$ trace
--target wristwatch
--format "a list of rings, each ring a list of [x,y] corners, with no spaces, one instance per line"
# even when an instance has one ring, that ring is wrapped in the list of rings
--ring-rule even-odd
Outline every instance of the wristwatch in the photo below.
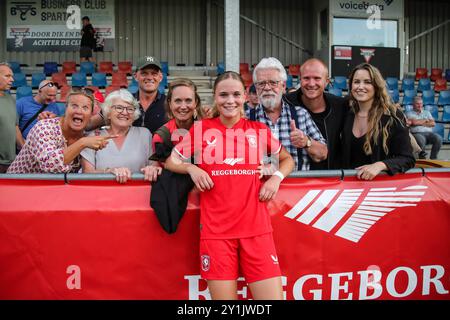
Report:
[[[312,143],[312,141],[310,137],[308,135],[307,138],[307,142],[305,147],[307,148],[311,147]]]

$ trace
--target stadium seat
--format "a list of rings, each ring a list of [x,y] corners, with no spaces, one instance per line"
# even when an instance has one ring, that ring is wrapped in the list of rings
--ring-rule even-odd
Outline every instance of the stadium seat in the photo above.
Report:
[[[435,105],[427,105],[423,108],[426,110],[430,112],[433,117],[433,118],[435,121],[439,120],[439,114],[438,107]]]
[[[128,87],[128,83],[127,76],[125,73],[118,72],[114,72],[112,75],[112,80],[111,85],[113,86],[126,87],[124,88]]]
[[[247,73],[243,73],[243,75],[241,72],[241,76],[244,82],[245,88],[246,88],[250,87],[253,83],[253,79],[252,75],[248,72]]]
[[[74,73],[72,76],[72,86],[75,87],[83,87],[87,86],[87,81],[86,74],[81,72],[77,72],[79,73]]]
[[[38,88],[40,83],[44,80],[46,80],[46,75],[43,73],[33,73],[32,76],[32,87],[34,88]]]
[[[417,91],[422,92],[422,91],[431,90],[431,82],[429,78],[421,78],[423,79],[419,79],[417,90]]]
[[[16,101],[23,97],[30,96],[32,96],[32,88],[29,86],[21,86],[17,88],[16,95]]]
[[[87,61],[85,61],[80,63],[80,72],[85,73],[83,74],[89,75],[93,74],[95,71],[95,66],[93,62]]]
[[[402,81],[402,87],[401,91],[403,91],[403,92],[407,90],[414,90],[415,88],[415,86],[414,79],[410,78],[404,78]]]
[[[158,87],[158,91],[162,94],[165,94],[165,86],[160,83]]]
[[[388,90],[397,90],[398,92],[398,79],[394,77],[387,77],[386,80],[386,82]]]
[[[217,74],[219,75],[224,73],[225,71],[225,66],[223,62],[219,62],[217,65]]]
[[[132,63],[129,61],[121,61],[119,62],[118,63],[118,72],[125,73],[123,74],[131,75],[132,73]]]
[[[450,105],[450,90],[446,91],[441,91],[439,94],[438,100],[437,103],[439,106],[448,105]]]
[[[120,86],[119,86],[109,85],[111,86],[107,86],[105,89],[105,98],[106,98],[108,94],[112,92],[120,89]]]
[[[439,134],[442,138],[444,141],[444,130],[445,132],[444,124],[442,123],[435,123],[435,125],[432,130],[432,132]]]
[[[443,108],[442,122],[443,121],[450,122],[450,105],[445,105]]]
[[[424,106],[425,105],[436,105],[435,100],[435,94],[434,90],[425,90],[427,91],[423,91],[422,96]]]
[[[448,81],[450,81],[450,69],[446,69],[445,72],[445,79]]]
[[[405,113],[407,113],[413,110],[413,105],[411,104],[407,104],[409,105],[404,105],[403,108]]]
[[[442,76],[443,70],[440,68],[433,68],[431,69],[431,73],[430,77],[431,81],[436,81],[438,79],[442,78]]]
[[[134,85],[138,86],[138,83],[134,77],[132,77],[130,82],[129,85]]]
[[[104,73],[107,74],[112,74],[114,72],[113,69],[113,63],[110,61],[103,61],[99,63],[99,67],[98,72]]]
[[[414,98],[416,95],[416,91],[414,90],[406,90],[404,93],[402,104],[403,105],[412,105],[413,103]]]
[[[69,85],[67,83],[66,75],[64,73],[60,72],[61,73],[54,73],[51,78],[53,82],[54,82],[59,86],[57,87],[61,87],[65,85]]]
[[[162,73],[166,75],[169,75],[169,66],[168,62],[164,61],[161,61]]]
[[[287,75],[286,86],[287,89],[294,87],[293,82],[293,76],[291,75]]]
[[[395,90],[388,90],[389,94],[391,98],[394,103],[398,103],[400,101],[400,97],[398,89],[393,89]]]
[[[335,88],[343,90],[348,90],[347,82],[347,78],[344,76],[336,76],[335,75],[334,80],[332,85],[334,89]]]
[[[239,72],[241,75],[245,73],[249,73],[250,72],[249,69],[249,64],[247,63],[240,63],[239,68]]]
[[[107,85],[106,73],[103,73],[99,72],[97,73],[93,73],[92,76],[92,85],[95,86],[103,88],[105,88]]]
[[[288,74],[296,77],[300,77],[300,64],[290,64],[288,68]]]
[[[444,78],[437,78],[434,85],[434,90],[437,92],[442,91],[446,91],[448,89],[447,84],[447,80]]]
[[[62,63],[62,72],[67,75],[68,74],[72,74],[76,73],[76,62],[74,61],[66,61]]]
[[[12,85],[12,87],[17,88],[23,86],[28,86],[26,78],[26,75],[22,73],[16,73],[12,76],[14,77],[14,81]]]
[[[71,90],[71,86],[65,85],[63,85],[60,89],[60,97],[58,101],[61,102],[66,102],[66,99]]]
[[[65,114],[66,104],[62,102],[56,102],[57,108],[58,110],[58,114],[56,114],[60,117],[64,115]]]
[[[21,73],[21,67],[19,62],[11,61],[9,61],[8,64],[14,74],[17,73]]]
[[[137,85],[133,84],[132,84],[128,86],[127,90],[134,95],[135,94],[138,92],[139,88]]]
[[[55,73],[58,73],[58,66],[57,62],[45,62],[43,66],[43,73],[47,75],[51,75]]]
[[[418,67],[420,68],[416,68],[416,71],[415,80],[423,79],[424,78],[428,78],[428,69],[426,68],[422,68]]]
[[[336,96],[342,97],[342,89],[336,88],[330,88],[328,92],[331,94],[335,95]]]
[[[168,82],[167,75],[165,74],[163,74],[163,78],[160,83],[161,84],[159,85],[164,87],[164,89],[168,87]]]

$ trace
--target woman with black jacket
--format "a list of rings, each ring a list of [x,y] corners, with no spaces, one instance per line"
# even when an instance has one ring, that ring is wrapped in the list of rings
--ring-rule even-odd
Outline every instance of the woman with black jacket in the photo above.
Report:
[[[363,63],[357,66],[352,72],[349,79],[350,89],[350,111],[346,118],[342,135],[343,169],[357,169],[357,178],[365,180],[371,180],[381,172],[385,171],[391,175],[400,172],[404,172],[415,166],[415,159],[413,155],[408,129],[403,114],[391,101],[386,89],[385,81],[377,68],[367,63]]]

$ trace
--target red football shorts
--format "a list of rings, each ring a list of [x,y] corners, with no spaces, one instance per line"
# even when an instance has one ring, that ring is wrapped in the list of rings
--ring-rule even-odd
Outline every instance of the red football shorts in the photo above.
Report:
[[[279,276],[281,276],[278,260],[273,240],[272,233],[267,233],[255,237],[235,239],[210,239],[200,240],[200,251],[201,273],[202,278],[206,280],[238,280],[240,270],[247,282],[250,283]]]

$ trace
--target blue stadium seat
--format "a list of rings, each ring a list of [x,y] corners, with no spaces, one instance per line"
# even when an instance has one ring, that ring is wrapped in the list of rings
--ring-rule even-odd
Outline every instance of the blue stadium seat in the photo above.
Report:
[[[14,73],[21,73],[21,67],[19,62],[11,61],[9,61],[8,64],[13,72]]]
[[[104,73],[93,73],[92,76],[92,85],[98,87],[106,87],[107,85],[107,81],[106,74]]]
[[[336,96],[342,97],[342,89],[336,88],[330,88],[328,92],[331,94],[335,95]]]
[[[133,86],[134,85],[138,86],[138,83],[134,77],[132,77],[130,83],[128,84]]]
[[[407,90],[414,90],[415,82],[414,84],[414,79],[410,78],[404,78],[402,81],[402,90],[403,92]]]
[[[45,62],[43,66],[43,73],[47,75],[52,75],[54,73],[58,73],[58,66],[57,62]]]
[[[389,90],[397,90],[398,92],[398,79],[395,77],[388,77],[386,78],[386,82],[388,89]]]
[[[445,105],[443,108],[442,122],[443,121],[450,122],[450,105]]]
[[[405,90],[404,93],[402,104],[403,105],[412,105],[413,103],[414,98],[416,95],[416,91],[414,90]]]
[[[87,86],[87,81],[86,74],[81,72],[76,73],[72,74],[72,87],[82,87]]]
[[[18,100],[23,97],[30,96],[32,96],[32,88],[29,86],[21,86],[17,88],[16,95],[16,100]]]
[[[65,113],[66,108],[66,104],[62,102],[56,102],[57,108],[58,108],[58,112],[57,116],[63,116]]]
[[[399,103],[400,99],[400,97],[398,89],[391,89],[393,90],[388,90],[389,94],[391,98],[394,103]]]
[[[348,90],[347,82],[347,78],[344,76],[336,76],[334,77],[333,88],[344,90]]]
[[[406,113],[407,113],[413,110],[413,105],[411,104],[406,104],[408,105],[403,105],[404,111]]]
[[[46,80],[46,75],[43,73],[33,73],[32,76],[32,87],[34,88],[38,88],[40,83],[44,80]]]
[[[432,130],[435,133],[439,134],[442,138],[444,141],[444,130],[445,132],[444,124],[442,123],[435,123],[435,125]]]
[[[162,81],[161,81],[159,86],[161,86],[165,88],[168,86],[168,82],[167,75],[165,74],[163,74],[163,78]]]
[[[425,90],[427,91],[423,91],[422,96],[423,100],[423,104],[426,105],[435,105],[435,91],[433,90]]]
[[[422,92],[427,90],[431,90],[431,82],[429,78],[421,78],[423,79],[419,79],[417,90],[417,91]]]
[[[219,75],[224,73],[225,71],[225,66],[223,62],[219,62],[217,65],[217,74]]]
[[[446,90],[448,91],[441,91],[439,94],[438,100],[437,103],[439,105],[450,105],[450,90]]]
[[[287,75],[286,88],[292,88],[293,86],[293,79],[292,75]]]
[[[26,75],[22,73],[16,73],[12,76],[14,77],[14,81],[12,85],[12,87],[17,88],[23,86],[27,86],[28,84],[27,85]]]
[[[164,61],[161,61],[161,63],[162,73],[168,75],[169,73],[169,66],[168,62]]]
[[[445,75],[444,76],[447,81],[450,81],[450,69],[446,69],[445,71]]]
[[[135,94],[138,92],[139,88],[138,86],[134,84],[130,84],[127,89],[128,91],[134,95]]]
[[[423,108],[426,110],[430,112],[433,117],[433,118],[435,121],[439,120],[439,114],[438,107],[435,105],[427,105]]]
[[[85,75],[90,75],[94,73],[95,72],[95,68],[94,63],[93,63],[89,61],[85,61],[80,63],[80,72],[87,74]]]
[[[165,92],[165,86],[160,83],[159,88],[158,86],[158,91],[162,94],[166,93]]]

